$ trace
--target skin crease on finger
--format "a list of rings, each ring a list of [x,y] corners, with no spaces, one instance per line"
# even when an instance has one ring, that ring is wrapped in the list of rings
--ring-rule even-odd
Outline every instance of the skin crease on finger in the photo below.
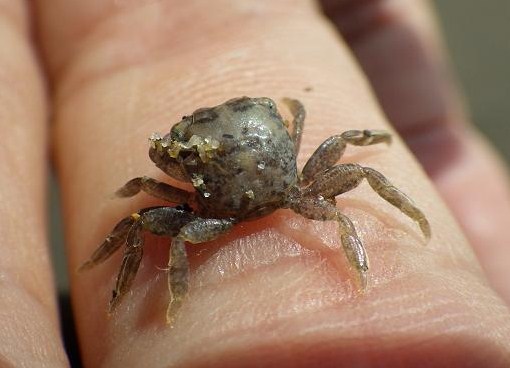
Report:
[[[0,55],[0,133],[2,140],[0,147],[0,217],[2,221],[0,227],[0,250],[2,255],[0,259],[0,367],[66,367],[67,362],[60,338],[50,261],[48,255],[44,221],[45,159],[46,139],[45,118],[46,110],[42,80],[29,44],[26,10],[19,1],[0,1],[0,44],[3,51]]]
[[[73,297],[83,355],[87,366],[340,366],[474,366],[506,366],[509,361],[508,341],[510,325],[508,310],[487,285],[468,245],[422,172],[398,138],[391,147],[351,148],[343,159],[379,169],[418,204],[429,217],[435,235],[426,247],[415,225],[364,186],[340,198],[339,205],[352,218],[371,258],[370,287],[365,293],[358,292],[338,244],[334,224],[309,222],[283,211],[237,227],[232,233],[210,244],[188,248],[193,270],[190,295],[172,329],[164,324],[167,293],[165,267],[168,242],[149,236],[144,258],[132,292],[109,320],[105,312],[120,259],[118,255],[96,270],[72,276]],[[158,203],[142,195],[126,201],[108,199],[116,189],[134,176],[146,175],[167,180],[148,160],[146,138],[154,131],[165,131],[184,114],[238,95],[269,96],[278,100],[287,95],[302,100],[308,112],[299,164],[327,137],[348,129],[389,129],[352,57],[314,9],[305,2],[216,3],[223,12],[209,12],[205,3],[150,2],[131,8],[128,0],[120,10],[109,8],[99,11],[99,2],[91,2],[92,13],[75,8],[73,14],[84,19],[70,19],[78,46],[71,51],[62,43],[52,43],[52,20],[71,10],[69,3],[55,1],[50,8],[39,6],[46,56],[56,81],[55,130],[56,154],[62,188],[71,268],[75,268],[88,257],[118,219],[139,208]],[[196,27],[190,26],[189,14],[193,14]],[[51,55],[56,48],[62,48],[53,60]]]

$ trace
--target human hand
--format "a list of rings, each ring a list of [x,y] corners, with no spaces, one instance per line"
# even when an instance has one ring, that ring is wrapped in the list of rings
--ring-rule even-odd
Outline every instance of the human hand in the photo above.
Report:
[[[391,129],[367,83],[367,77],[386,114],[420,160],[470,240],[470,247],[430,182],[399,139],[389,149],[378,147],[358,149],[350,147],[345,159],[379,169],[420,206],[432,222],[433,238],[426,248],[413,224],[364,186],[338,199],[341,206],[356,224],[371,258],[371,285],[364,295],[354,289],[349,273],[340,273],[319,254],[307,251],[299,244],[316,242],[321,238],[335,239],[335,227],[307,222],[283,211],[240,227],[228,237],[198,249],[189,248],[194,269],[191,293],[173,328],[163,325],[167,294],[165,268],[167,243],[151,237],[133,291],[110,319],[105,312],[120,259],[116,257],[88,274],[71,274],[73,299],[84,362],[89,366],[357,366],[498,366],[508,365],[510,317],[506,304],[489,287],[473,253],[474,248],[491,283],[508,303],[510,297],[504,241],[510,216],[506,179],[493,154],[467,124],[452,87],[444,80],[442,51],[430,13],[423,3],[328,2],[325,6],[348,42],[341,41],[310,1],[264,2],[202,2],[142,1],[38,1],[35,11],[44,58],[53,91],[53,147],[62,191],[70,267],[76,270],[120,218],[133,211],[156,202],[143,195],[126,201],[109,201],[110,194],[132,176],[146,175],[167,179],[148,161],[146,139],[151,132],[167,129],[183,114],[239,95],[300,98],[309,109],[300,158],[301,164],[327,136],[349,129]],[[12,52],[1,59],[10,78],[0,85],[2,91],[21,91],[5,109],[20,126],[3,124],[4,136],[14,137],[6,142],[6,156],[15,169],[3,174],[5,199],[3,217],[27,221],[10,227],[4,237],[6,280],[20,279],[3,309],[12,311],[5,319],[4,340],[13,342],[2,349],[27,349],[18,355],[3,354],[6,362],[44,362],[49,366],[64,365],[62,349],[58,343],[48,264],[43,247],[42,213],[44,162],[43,92],[26,41],[17,36],[24,12],[19,2],[6,2],[5,32],[0,33]],[[295,224],[318,236],[312,238],[301,231],[291,238],[285,236]],[[479,231],[478,218],[486,218],[490,230]],[[353,50],[363,72],[349,53]]]

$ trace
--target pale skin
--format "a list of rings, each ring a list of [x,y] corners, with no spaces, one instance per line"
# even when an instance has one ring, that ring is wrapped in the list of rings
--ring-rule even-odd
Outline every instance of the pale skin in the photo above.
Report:
[[[2,105],[1,133],[8,149],[3,156],[9,175],[3,175],[2,193],[16,201],[2,201],[4,219],[24,219],[2,224],[2,292],[13,291],[0,307],[4,315],[1,358],[14,366],[67,366],[57,330],[48,258],[44,251],[43,204],[45,109],[52,108],[51,143],[62,192],[70,269],[74,271],[92,252],[119,220],[141,208],[162,204],[143,194],[128,200],[110,200],[112,193],[131,178],[144,175],[167,180],[147,159],[147,135],[164,129],[188,111],[242,95],[299,98],[307,108],[308,116],[301,143],[300,168],[321,142],[344,131],[370,129],[391,131],[396,127],[432,176],[428,179],[397,135],[391,147],[349,147],[345,159],[381,171],[418,204],[431,222],[433,235],[427,246],[415,227],[362,184],[338,204],[356,225],[370,255],[372,286],[360,297],[345,270],[348,263],[335,265],[304,247],[328,245],[337,228],[319,227],[283,211],[235,229],[225,238],[199,249],[187,248],[192,268],[189,294],[172,329],[163,323],[167,299],[166,270],[168,242],[150,238],[132,290],[109,318],[106,309],[121,258],[113,255],[112,260],[84,274],[71,273],[72,295],[85,366],[237,366],[241,364],[288,366],[310,365],[427,366],[509,366],[510,316],[506,302],[510,301],[508,248],[510,209],[506,175],[491,150],[467,123],[451,86],[436,74],[443,59],[431,12],[422,2],[400,2],[393,5],[385,28],[352,29],[361,22],[349,22],[356,7],[331,7],[330,13],[348,43],[342,42],[309,2],[259,2],[257,9],[224,0],[209,8],[212,2],[120,2],[59,0],[24,3],[12,0],[1,3],[0,35],[11,51],[0,56],[1,70],[14,71],[0,80],[1,95],[10,95],[9,103]],[[34,5],[45,71],[38,71],[29,45],[27,7]],[[411,134],[415,122],[430,122],[439,133],[427,140]],[[45,108],[42,73],[50,80],[53,92]],[[398,32],[411,32],[413,36],[404,49]],[[478,218],[488,219],[489,232],[476,226]],[[403,57],[420,49],[412,65]],[[434,183],[449,207],[445,206],[433,188]],[[464,229],[457,228],[448,207]],[[439,143],[456,150],[437,150]]]

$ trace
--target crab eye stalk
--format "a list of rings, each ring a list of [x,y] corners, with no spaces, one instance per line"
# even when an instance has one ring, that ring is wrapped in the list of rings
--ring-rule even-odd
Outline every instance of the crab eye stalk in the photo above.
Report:
[[[261,97],[256,100],[258,104],[265,106],[270,109],[270,110],[275,111],[277,110],[275,102],[272,99],[264,97]]]
[[[170,137],[171,141],[180,141],[184,140],[184,131],[177,128],[177,125],[173,127],[170,133]]]
[[[170,140],[173,141],[177,141],[181,142],[185,140],[186,131],[192,122],[192,117],[190,116],[184,116],[182,120],[178,123],[173,126],[170,132]]]

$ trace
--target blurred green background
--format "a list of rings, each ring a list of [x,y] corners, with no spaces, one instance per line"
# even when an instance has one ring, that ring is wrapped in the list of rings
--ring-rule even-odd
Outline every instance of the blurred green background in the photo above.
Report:
[[[510,114],[510,101],[506,100],[510,97],[510,0],[438,0],[434,1],[452,60],[452,64],[471,111],[472,120],[479,128],[496,146],[506,159],[510,163],[510,128],[507,121]],[[59,205],[55,181],[52,179],[50,206],[51,213],[50,234],[59,291],[67,290],[67,284],[61,220],[58,209]]]
[[[510,0],[505,0],[434,0],[452,60],[453,66],[465,95],[470,109],[472,120],[479,128],[496,146],[506,160],[507,165],[510,161],[510,127],[509,123],[510,105]]]

